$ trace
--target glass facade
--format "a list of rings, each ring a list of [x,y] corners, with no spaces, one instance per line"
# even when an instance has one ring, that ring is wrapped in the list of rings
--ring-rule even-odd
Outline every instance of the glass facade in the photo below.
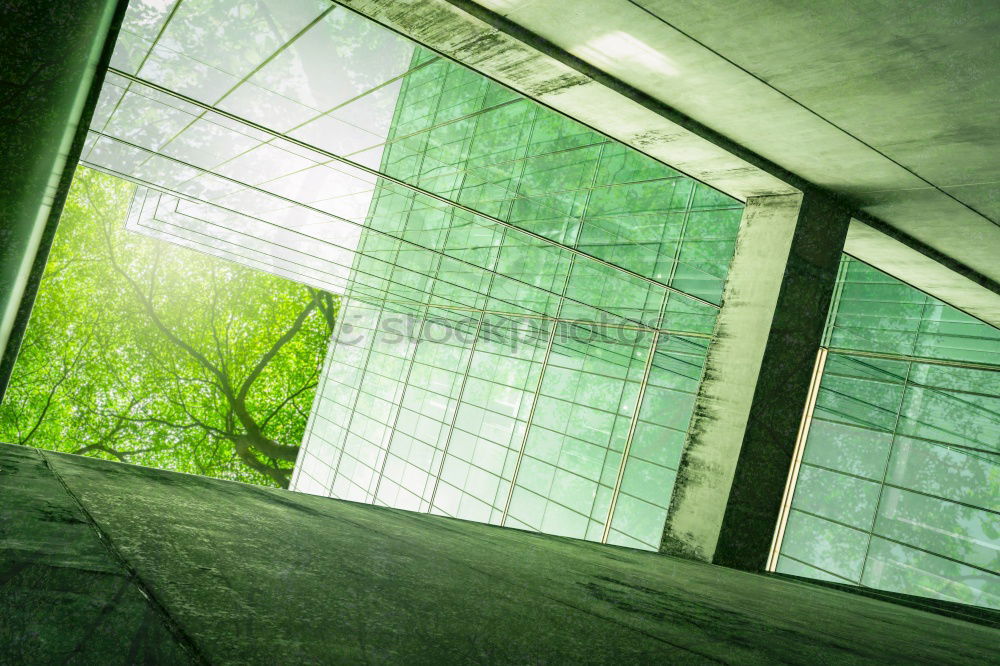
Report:
[[[1000,331],[858,261],[845,257],[827,329],[827,357],[777,564],[777,571],[1000,609]]]
[[[385,182],[376,190],[353,268],[350,300],[345,307],[292,487],[300,490],[648,549],[658,548],[684,437],[742,211],[740,204],[459,66],[417,49],[410,69],[434,59],[403,83],[380,170],[497,219],[488,222],[462,208],[435,206]],[[457,106],[471,117],[451,123]]]
[[[318,0],[131,3],[84,150],[83,163],[139,183],[127,227],[341,294],[343,306],[292,485],[298,490],[656,550],[741,217],[743,205],[339,6]]]
[[[655,328],[660,298],[670,289],[693,296],[668,308],[700,321],[698,331],[710,332],[742,207],[736,202],[591,131],[340,7],[324,2],[190,2],[175,4],[131,4],[83,153],[84,164],[128,178],[166,197],[132,223],[134,229],[258,266],[263,262],[319,286],[383,297],[388,292],[406,299],[435,260],[442,264],[435,282],[442,301],[480,308],[483,276],[503,273],[492,300],[517,300],[517,311],[552,311],[571,260],[576,258],[567,292],[566,316],[626,318]],[[362,230],[366,231],[365,261],[355,262]],[[609,302],[615,289],[629,296],[624,302]],[[203,44],[210,37],[220,40],[212,49]],[[594,281],[606,282],[600,295]]]
[[[341,294],[342,308],[291,486],[301,491],[646,549],[658,547],[740,223],[742,204],[341,7],[322,0],[189,0],[131,3],[84,149],[83,163],[138,183],[127,227]],[[780,571],[996,607],[998,602],[1000,333],[856,260],[844,259],[824,344],[828,353],[777,566]]]

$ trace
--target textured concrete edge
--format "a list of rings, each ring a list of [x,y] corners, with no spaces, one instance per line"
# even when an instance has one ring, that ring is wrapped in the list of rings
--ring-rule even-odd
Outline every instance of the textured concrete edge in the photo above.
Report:
[[[806,399],[815,354],[819,346],[849,218],[846,207],[821,195],[762,197],[748,200],[720,312],[677,476],[660,551],[755,571],[764,568],[788,475],[788,467]]]
[[[57,182],[47,214],[44,203],[37,213],[45,215],[37,246],[33,249],[26,247],[25,264],[30,267],[20,294],[10,293],[11,302],[5,305],[14,310],[10,331],[4,331],[2,356],[0,360],[0,401],[2,401],[12,373],[28,323],[58,224],[101,90],[106,72],[111,60],[118,34],[128,6],[128,0],[106,0],[111,13],[102,19],[100,26],[106,31],[95,61],[86,65],[84,76],[90,81],[82,83],[79,93],[84,96],[78,114],[71,112],[71,121],[64,131],[71,132],[69,145],[63,155],[59,155],[52,169],[51,178]],[[34,256],[28,262],[28,256],[32,251]],[[5,165],[11,168],[19,168],[14,165]]]
[[[32,449],[41,460],[47,470],[63,489],[82,514],[108,553],[109,557],[126,573],[127,578],[145,600],[177,643],[194,663],[207,664],[208,662],[195,643],[170,613],[151,587],[145,581],[128,559],[117,548],[109,532],[101,526],[77,494],[52,464],[48,454],[40,449]]]
[[[121,535],[126,553],[138,546],[153,548],[147,555],[161,557],[172,552],[159,550],[155,543],[161,533],[156,530],[137,534],[124,529],[113,516],[130,516],[142,523],[142,516],[120,500],[136,491],[141,497],[147,490],[165,504],[158,518],[171,520],[172,494],[183,488],[198,494],[219,492],[226,501],[260,500],[280,511],[290,509],[303,518],[333,521],[317,523],[316,528],[327,524],[334,530],[350,525],[352,530],[388,521],[384,536],[394,543],[401,534],[415,534],[412,529],[429,537],[454,537],[477,552],[476,542],[492,534],[499,539],[494,555],[519,543],[523,546],[545,546],[536,553],[546,551],[557,559],[551,562],[550,574],[566,567],[557,561],[568,555],[581,556],[574,562],[592,561],[596,566],[592,573],[607,575],[605,567],[616,567],[620,561],[627,569],[625,589],[638,590],[627,576],[636,573],[642,578],[653,568],[680,585],[692,575],[703,583],[702,594],[714,589],[714,582],[719,576],[734,582],[754,583],[772,591],[783,586],[795,585],[808,595],[807,588],[828,608],[838,607],[840,602],[832,602],[842,592],[812,581],[732,570],[658,556],[653,553],[438,516],[321,497],[281,490],[56,452],[37,453],[31,448],[0,444],[0,456],[16,449],[25,452],[19,457],[36,459],[44,455],[65,479],[66,486],[96,513],[109,520],[108,527],[113,535]],[[863,615],[880,608],[886,619],[909,617],[910,609],[891,610],[891,606],[902,606],[890,594],[876,593],[860,595],[875,598],[855,604]],[[926,615],[948,615],[936,611],[932,602],[912,607]],[[767,577],[786,578],[776,586],[766,582]],[[174,592],[186,598],[183,582]],[[160,583],[169,578],[170,574],[160,573]],[[185,524],[182,519],[181,533],[187,534]],[[196,638],[204,638],[194,626]],[[954,620],[968,620],[959,614]],[[484,573],[477,565],[473,570]]]
[[[717,319],[673,491],[660,547],[661,552],[711,562],[713,558],[758,377],[792,241],[794,225],[802,202],[802,194],[751,199],[744,210],[731,269],[724,288],[723,307]],[[741,279],[747,270],[756,276],[754,280]],[[762,259],[771,270],[761,270]]]
[[[342,5],[518,91],[683,172],[737,198],[821,190],[804,179],[731,140],[708,127],[595,67],[502,15],[469,0],[417,0],[402,5],[384,0],[333,0]],[[1000,307],[1000,284],[984,275],[869,214],[856,210],[853,204],[829,193],[824,193],[853,211],[852,251],[865,255],[865,261],[995,325],[1000,325],[1000,315],[990,314]],[[615,120],[626,128],[610,134],[600,110],[610,105],[620,107]],[[863,225],[868,233],[855,233]],[[873,259],[876,252],[885,256]]]
[[[801,206],[781,284],[743,438],[714,558],[714,563],[757,571],[764,570],[778,520],[804,412],[808,404],[816,358],[821,344],[850,220],[848,209],[827,197],[806,195]]]

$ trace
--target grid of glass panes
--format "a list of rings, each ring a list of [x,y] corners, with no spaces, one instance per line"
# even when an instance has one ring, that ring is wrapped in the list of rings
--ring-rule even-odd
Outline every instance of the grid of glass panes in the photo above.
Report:
[[[657,547],[682,436],[735,241],[742,205],[337,5],[317,0],[187,0],[131,4],[86,144],[84,162],[140,183],[128,227],[343,294],[340,334],[366,332],[357,343],[332,345],[293,484],[313,492],[652,548]],[[407,335],[392,334],[405,321]]]
[[[537,396],[535,410],[524,444],[506,521],[506,525],[574,537],[601,540],[639,392],[653,334],[645,331],[628,331],[558,323]]]
[[[857,350],[831,352],[826,363],[778,563],[777,571],[991,607],[1000,609],[1000,331],[855,260],[845,259],[841,274],[840,294],[831,311],[830,346]]]
[[[417,49],[409,76],[404,77],[397,113],[390,130],[382,171],[394,176],[612,264],[712,302],[718,303],[742,209],[737,202],[681,175],[667,167],[446,60],[434,59]]]
[[[842,260],[838,286],[838,296],[832,304],[826,342],[829,348],[910,356],[951,361],[1000,365],[1000,330],[981,321],[862,262],[845,256]]]
[[[707,353],[709,339],[688,336],[660,334],[648,374],[641,405],[632,436],[607,540],[611,543],[647,549],[658,549],[671,496],[662,490],[673,488]]]
[[[269,228],[269,237],[294,245],[314,240],[339,259],[355,249],[375,193],[388,189],[429,209],[448,206],[343,162],[342,157],[512,224],[626,270],[616,270],[603,263],[583,262],[571,288],[595,290],[594,282],[607,281],[607,294],[637,294],[615,312],[646,318],[656,310],[643,307],[643,289],[659,291],[657,284],[669,284],[708,301],[718,302],[741,210],[737,203],[488,80],[340,7],[304,0],[289,2],[190,2],[131,6],[85,149],[84,162],[183,196],[185,205],[213,203],[212,222],[233,244],[241,233],[249,246],[256,234],[246,230],[246,216]],[[191,239],[182,219],[155,234]],[[223,42],[239,34],[233,52],[204,46],[206,35]],[[467,222],[481,237],[497,231],[485,218]],[[510,244],[537,245],[530,235],[509,239]],[[202,205],[191,224],[198,228],[207,206]],[[331,62],[328,54],[335,44],[338,58]]]
[[[303,491],[602,541],[609,517],[613,520],[607,541],[654,550],[658,545],[708,340],[646,331],[433,308],[408,313],[395,306],[371,305],[353,301],[345,307],[292,485]],[[623,469],[622,456],[633,432],[631,451]],[[657,336],[660,341],[651,360],[649,347]],[[614,516],[608,515],[613,496],[618,495]],[[634,413],[641,390],[644,394],[640,413]]]
[[[663,346],[650,358],[657,326],[708,334],[714,322],[715,310],[600,264],[511,230],[496,232],[457,218],[453,211],[433,213],[390,190],[376,193],[356,266],[381,281],[357,277],[351,294],[364,300],[405,300],[444,306],[464,305],[498,314],[479,313],[488,330],[532,330],[532,344],[516,338],[529,358],[518,358],[513,348],[499,355],[489,334],[470,341],[471,360],[461,383],[453,378],[437,396],[455,423],[420,418],[406,409],[407,393],[425,394],[421,383],[411,378],[394,408],[400,410],[388,443],[373,444],[347,430],[344,451],[359,445],[379,466],[374,492],[341,495],[357,470],[369,487],[373,468],[357,466],[350,452],[343,454],[348,466],[335,470],[329,494],[649,549],[657,549],[707,341],[663,334]],[[678,256],[731,254],[741,209],[730,200],[706,195],[705,189],[558,116],[538,118],[526,104],[505,121],[498,136],[482,119],[450,127],[447,139],[435,144],[416,131],[460,106],[466,110],[485,104],[499,87],[455,69],[427,67],[423,77],[405,81],[390,136],[415,140],[388,143],[382,170],[466,203],[490,204],[490,212],[546,238],[570,245],[583,231],[616,228],[620,236],[576,247],[667,283],[682,274],[694,286],[698,273],[681,267]],[[419,252],[400,261],[400,239],[443,250],[436,270],[425,264],[423,274],[434,279],[408,285],[401,272],[426,256]],[[476,145],[489,142],[494,180],[503,179],[507,188],[493,188],[493,199],[482,198],[483,182],[468,165],[477,158]],[[451,262],[457,250],[481,264],[493,260],[494,272],[468,281],[468,268]],[[547,204],[524,195],[521,182],[548,184]],[[480,358],[506,380],[500,386],[478,370]],[[641,415],[634,413],[646,372],[651,380]],[[633,431],[641,437],[634,457],[622,458]],[[645,235],[644,244],[621,239],[629,228]],[[474,283],[485,300],[456,289]],[[312,456],[312,431],[305,439],[303,462]],[[295,481],[293,488],[315,488],[313,480]],[[418,335],[417,350],[435,346]],[[442,169],[442,152],[450,162]]]
[[[461,518],[500,524],[506,511],[513,477],[531,413],[552,327],[550,322],[543,320],[520,320],[506,316],[485,315],[475,340],[453,426],[446,436],[446,451],[441,465],[434,496],[430,502],[431,511]]]

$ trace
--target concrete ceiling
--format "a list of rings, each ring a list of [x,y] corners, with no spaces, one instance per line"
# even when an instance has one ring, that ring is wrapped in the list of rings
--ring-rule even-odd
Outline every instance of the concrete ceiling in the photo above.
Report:
[[[1000,4],[994,0],[921,2],[859,0],[848,3],[802,2],[798,0],[582,0],[413,0],[403,3],[380,0],[347,0],[343,3],[738,198],[783,192],[812,183],[845,198],[870,225],[854,224],[846,249],[855,255],[997,325],[1000,321],[1000,89],[996,54],[1000,52]],[[958,278],[953,268],[974,279]]]
[[[692,112],[711,121],[712,126],[738,137],[741,143],[812,175],[814,181],[855,196],[871,208],[910,198],[915,205],[944,193],[977,215],[997,223],[1000,218],[1000,75],[1000,5],[994,0],[975,1],[814,3],[791,0],[757,0],[751,3],[722,0],[707,2],[640,0],[634,3],[656,18],[650,29],[680,31],[730,62],[814,117],[802,125],[811,137],[824,125],[835,131],[830,148],[840,151],[822,157],[850,160],[841,166],[857,167],[864,152],[893,174],[884,183],[867,171],[833,171],[813,164],[813,147],[792,141],[772,148],[767,141],[754,141],[747,125],[779,127],[759,115],[734,114],[732,123],[722,113],[693,105]],[[772,99],[760,111],[775,107]],[[893,163],[901,169],[890,170],[886,163]]]

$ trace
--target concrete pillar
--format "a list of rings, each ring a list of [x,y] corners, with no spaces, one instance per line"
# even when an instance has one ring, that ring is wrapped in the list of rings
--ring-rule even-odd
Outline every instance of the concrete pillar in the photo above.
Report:
[[[77,2],[41,2],[37,0],[16,0],[0,4],[0,74],[4,90],[0,113],[0,351],[0,399],[6,388],[52,239],[96,99],[103,73],[127,2],[115,0],[88,0]]]
[[[766,563],[801,418],[848,227],[848,211],[822,195],[811,193],[748,198],[706,367],[664,531],[661,551],[749,570],[762,570]]]

